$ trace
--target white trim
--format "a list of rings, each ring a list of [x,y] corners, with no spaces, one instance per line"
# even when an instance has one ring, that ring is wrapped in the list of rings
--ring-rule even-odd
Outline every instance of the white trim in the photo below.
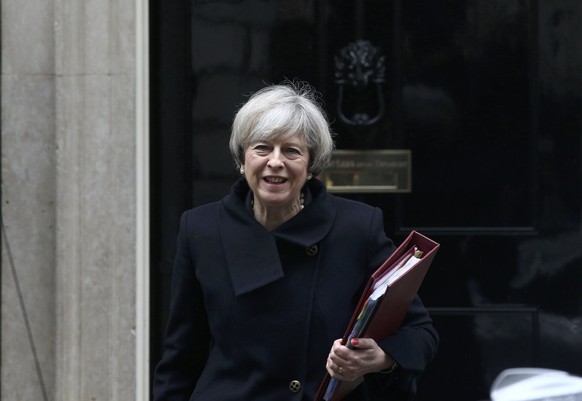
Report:
[[[149,197],[150,193],[149,180],[149,29],[148,18],[149,12],[147,0],[135,0],[136,68],[136,171],[136,327],[135,331],[136,339],[136,401],[144,401],[149,400],[150,374],[149,370],[150,362],[149,346],[150,340],[150,320],[149,290],[150,284],[150,259],[149,255],[150,243],[150,210]]]

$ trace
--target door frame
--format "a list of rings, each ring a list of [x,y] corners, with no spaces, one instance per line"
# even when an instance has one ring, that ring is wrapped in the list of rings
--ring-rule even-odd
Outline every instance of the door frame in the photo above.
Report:
[[[141,401],[150,399],[150,274],[150,161],[149,136],[150,132],[149,93],[150,86],[149,81],[149,0],[136,0],[135,6],[136,54],[136,105],[135,125],[136,145],[136,273],[135,335],[136,339],[135,344],[135,391],[136,401]]]

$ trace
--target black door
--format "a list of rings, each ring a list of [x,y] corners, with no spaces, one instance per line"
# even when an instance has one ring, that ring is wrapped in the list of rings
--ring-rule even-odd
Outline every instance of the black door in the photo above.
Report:
[[[263,0],[172,2],[152,1],[152,290],[152,365],[159,359],[161,338],[168,307],[168,290],[179,214],[185,209],[223,197],[238,175],[227,149],[230,124],[235,110],[249,94],[266,84],[296,78],[310,82],[320,90],[337,138],[338,149],[410,149],[412,156],[412,190],[407,193],[349,193],[343,194],[383,208],[387,233],[398,243],[413,228],[441,242],[441,249],[420,292],[441,335],[441,350],[421,381],[418,400],[486,400],[492,380],[506,367],[536,366],[559,369],[582,375],[582,157],[582,3],[577,0],[459,0],[455,1],[409,0],[327,1]],[[349,69],[351,59],[360,75]]]

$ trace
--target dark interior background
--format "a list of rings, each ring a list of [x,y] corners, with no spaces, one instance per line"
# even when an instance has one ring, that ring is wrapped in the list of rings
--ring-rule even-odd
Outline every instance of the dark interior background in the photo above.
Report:
[[[171,1],[151,0],[152,176],[151,356],[152,368],[159,358],[169,299],[169,285],[179,215],[184,209],[222,198],[238,175],[227,148],[232,116],[248,95],[266,84],[295,78],[310,82],[321,92],[340,149],[410,149],[412,153],[412,191],[408,193],[343,194],[383,208],[387,233],[398,243],[413,228],[440,242],[442,247],[420,292],[441,336],[441,350],[421,381],[418,400],[474,401],[488,399],[491,382],[504,368],[532,366],[560,369],[582,376],[582,128],[582,3],[577,0],[406,0],[334,0],[275,0]],[[384,58],[384,82],[346,91],[340,107],[349,116],[359,114],[377,115],[379,93],[386,107],[375,124],[360,126],[346,124],[338,115],[338,89],[334,59],[344,47],[357,40],[367,40]]]

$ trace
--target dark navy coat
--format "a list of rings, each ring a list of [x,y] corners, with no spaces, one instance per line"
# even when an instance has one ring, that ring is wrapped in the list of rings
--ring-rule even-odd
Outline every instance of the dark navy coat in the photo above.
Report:
[[[305,187],[305,209],[270,233],[255,220],[250,210],[250,188],[241,178],[223,200],[187,211],[182,215],[173,275],[172,299],[163,357],[156,369],[154,384],[154,401],[312,401],[325,372],[326,359],[334,340],[342,336],[363,288],[371,274],[394,251],[394,246],[384,233],[382,212],[377,208],[328,194],[323,184],[314,178]],[[384,400],[390,394],[412,395],[415,391],[416,379],[434,355],[439,339],[420,300],[416,297],[402,327],[395,335],[381,342],[380,346],[398,362],[399,367],[394,374],[373,374],[348,398],[355,400]]]

